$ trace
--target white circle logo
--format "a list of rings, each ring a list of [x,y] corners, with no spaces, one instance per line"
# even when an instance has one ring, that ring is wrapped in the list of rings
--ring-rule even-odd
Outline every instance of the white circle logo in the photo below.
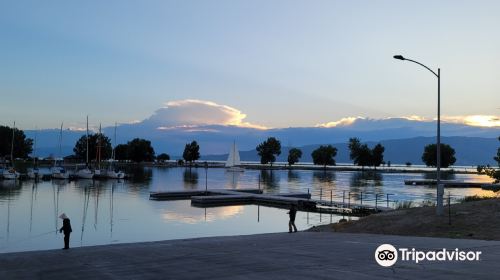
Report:
[[[375,259],[379,265],[386,267],[389,267],[395,264],[398,258],[398,256],[397,249],[393,246],[389,244],[382,244],[376,249],[375,254]]]

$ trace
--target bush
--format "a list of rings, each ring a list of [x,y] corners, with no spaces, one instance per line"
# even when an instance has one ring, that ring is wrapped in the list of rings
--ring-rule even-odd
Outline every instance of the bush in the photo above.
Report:
[[[396,209],[405,209],[412,208],[413,206],[413,201],[398,201],[396,205]]]
[[[466,196],[458,200],[461,202],[465,202],[478,201],[491,199],[498,198],[494,196],[493,197],[489,196],[484,196],[475,195],[471,196]]]

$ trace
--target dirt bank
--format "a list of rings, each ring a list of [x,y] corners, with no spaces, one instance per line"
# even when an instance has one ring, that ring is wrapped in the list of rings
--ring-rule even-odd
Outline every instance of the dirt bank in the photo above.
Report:
[[[451,205],[451,216],[446,205],[444,216],[436,216],[435,211],[435,207],[422,207],[397,210],[368,216],[360,220],[326,225],[311,228],[310,231],[328,231],[358,233],[369,233],[414,236],[458,238],[493,240],[500,240],[500,198],[460,203]]]

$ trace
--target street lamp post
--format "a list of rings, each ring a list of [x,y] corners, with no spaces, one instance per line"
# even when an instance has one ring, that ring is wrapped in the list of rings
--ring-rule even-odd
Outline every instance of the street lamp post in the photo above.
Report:
[[[440,176],[441,158],[440,145],[441,147],[440,136],[440,68],[438,68],[438,72],[436,73],[428,67],[421,63],[411,59],[405,58],[401,55],[395,55],[394,58],[400,60],[404,60],[412,62],[422,66],[428,70],[436,76],[438,80],[438,93],[437,98],[438,96],[437,107],[437,152],[436,158],[437,172],[437,200],[436,215],[443,215],[443,201],[444,189],[441,183]]]

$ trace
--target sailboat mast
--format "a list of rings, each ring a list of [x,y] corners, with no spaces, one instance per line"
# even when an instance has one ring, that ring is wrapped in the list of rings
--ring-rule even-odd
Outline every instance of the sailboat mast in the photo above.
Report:
[[[115,159],[115,153],[116,141],[116,137],[117,123],[115,121],[114,135],[113,142],[112,157],[113,162]]]
[[[14,148],[14,144],[15,128],[15,121],[14,121],[12,130],[12,134],[11,149],[11,164],[13,167],[13,163],[14,159],[13,156]]]
[[[98,142],[97,159],[97,163],[98,169],[100,169],[101,153],[101,124],[99,126]]]
[[[86,165],[88,168],[89,164],[89,143],[88,139],[89,135],[88,130],[88,116],[87,114],[86,123]]]
[[[62,133],[63,127],[63,123],[62,121],[60,129],[59,142],[59,157],[63,158],[62,157]]]
[[[34,142],[33,159],[33,166],[36,167],[36,156],[37,140],[37,136],[38,130],[36,126],[35,129],[35,137]]]

